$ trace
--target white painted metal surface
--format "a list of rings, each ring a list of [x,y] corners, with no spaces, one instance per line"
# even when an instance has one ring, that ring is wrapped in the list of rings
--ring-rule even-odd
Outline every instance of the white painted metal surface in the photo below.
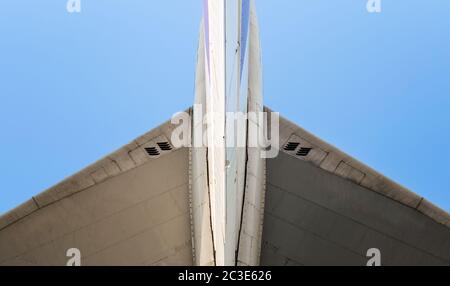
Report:
[[[246,251],[246,246],[239,243],[244,226],[249,225],[243,222],[243,210],[254,216],[245,205],[249,199],[245,200],[245,192],[248,187],[247,178],[251,177],[252,182],[257,178],[258,184],[252,184],[252,191],[263,192],[262,183],[264,177],[256,171],[249,170],[248,160],[249,156],[247,124],[246,119],[250,103],[261,103],[252,107],[252,111],[262,111],[262,88],[258,87],[262,82],[261,77],[254,77],[252,83],[249,76],[252,68],[256,69],[252,74],[260,74],[261,66],[259,62],[249,66],[252,53],[259,59],[259,43],[251,44],[250,38],[259,41],[257,36],[250,37],[250,0],[213,0],[205,1],[204,28],[204,62],[205,70],[196,72],[205,76],[204,82],[197,77],[196,104],[200,104],[203,115],[207,114],[207,123],[199,126],[206,128],[207,149],[192,150],[193,174],[200,174],[200,168],[207,168],[207,190],[196,175],[193,180],[194,206],[198,206],[205,202],[197,201],[208,193],[209,200],[211,232],[215,265],[237,265],[237,252]],[[196,235],[204,235],[204,227],[198,222],[193,222],[200,229],[194,231]],[[201,250],[196,244],[196,254],[202,256],[212,250]],[[194,128],[194,141],[198,141],[202,135]],[[253,99],[249,97],[249,87],[254,88]],[[252,168],[260,161],[252,159]],[[258,260],[246,258],[246,264]],[[201,214],[206,215],[209,211],[202,209]],[[193,217],[204,222],[204,217]],[[252,150],[254,155],[258,156],[257,150]],[[203,264],[204,260],[200,258],[198,264]],[[258,235],[252,232],[250,238]],[[203,239],[195,238],[197,243]],[[249,171],[253,177],[248,176]],[[259,202],[250,201],[254,204]]]

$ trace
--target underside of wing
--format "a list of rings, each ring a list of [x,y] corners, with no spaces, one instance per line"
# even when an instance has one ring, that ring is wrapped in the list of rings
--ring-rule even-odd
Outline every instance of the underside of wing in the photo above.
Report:
[[[370,249],[380,250],[382,265],[450,265],[450,216],[424,199],[390,180],[285,119],[280,121],[280,155],[276,158],[267,160],[267,179],[263,243],[261,256],[263,265],[366,265],[370,258]]]
[[[0,218],[0,265],[66,265],[71,257],[71,249],[79,250],[82,265],[191,265],[193,261],[192,253],[189,202],[189,148],[176,149],[170,142],[171,124],[168,122],[132,142],[119,150],[45,192],[34,197],[29,201]]]

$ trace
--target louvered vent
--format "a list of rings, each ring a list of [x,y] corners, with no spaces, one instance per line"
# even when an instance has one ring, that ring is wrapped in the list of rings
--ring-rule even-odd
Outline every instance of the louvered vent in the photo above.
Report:
[[[156,147],[148,147],[150,148],[145,148],[145,150],[149,156],[153,157],[155,156],[159,156],[160,154],[160,153]]]
[[[290,142],[286,144],[284,148],[284,150],[289,151],[295,151],[300,144],[301,143],[294,142]]]
[[[161,142],[157,143],[157,144],[162,151],[171,151],[172,149],[172,145],[171,147],[170,143],[166,142]]]
[[[302,148],[295,154],[300,157],[304,157],[308,156],[312,149],[313,148]]]

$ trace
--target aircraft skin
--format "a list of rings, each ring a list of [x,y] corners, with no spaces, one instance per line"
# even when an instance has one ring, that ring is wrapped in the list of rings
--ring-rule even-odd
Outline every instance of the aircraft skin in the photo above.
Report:
[[[264,190],[262,183],[256,187],[246,185],[250,173],[253,179],[259,182],[263,180],[262,168],[264,161],[259,159],[258,148],[251,153],[244,139],[241,146],[232,140],[256,132],[251,132],[254,126],[245,124],[239,125],[231,131],[228,127],[230,123],[234,125],[234,115],[240,113],[245,116],[250,112],[262,112],[262,101],[259,44],[255,10],[250,0],[208,1],[204,0],[204,18],[199,47],[199,67],[197,71],[198,80],[205,84],[196,86],[196,105],[206,107],[200,111],[211,116],[207,123],[207,135],[206,150],[194,148],[193,153],[196,159],[192,165],[193,170],[208,170],[202,177],[208,184],[193,185],[193,205],[200,204],[200,198],[209,197],[209,214],[204,214],[210,222],[212,244],[207,248],[196,248],[196,257],[208,257],[197,260],[199,265],[210,264],[224,266],[237,265],[239,255],[242,263],[254,264],[259,258],[259,251],[245,254],[239,251],[239,244],[242,237],[260,245],[260,227],[248,232],[241,229],[244,212],[260,218],[251,223],[262,226],[261,204],[262,200],[250,200],[245,198],[246,189],[250,188],[262,198]],[[194,141],[201,140],[203,134],[196,131],[194,126]],[[201,215],[198,222],[193,223],[201,229],[204,219]],[[259,173],[248,170],[248,161]],[[245,202],[253,205],[259,207],[245,208]],[[204,234],[195,232],[195,236],[203,237]]]
[[[204,14],[200,32],[196,72],[194,105],[185,112],[189,117],[189,144],[179,146],[172,135],[179,126],[168,121],[83,170],[0,217],[0,265],[74,265],[72,253],[80,254],[82,265],[172,265],[228,266],[285,265],[450,265],[450,215],[429,202],[287,120],[263,105],[262,68],[258,25],[254,0],[204,0]],[[248,117],[247,124],[234,126],[236,113]],[[267,122],[251,116],[263,112],[268,115]],[[271,135],[260,143],[261,128]]]

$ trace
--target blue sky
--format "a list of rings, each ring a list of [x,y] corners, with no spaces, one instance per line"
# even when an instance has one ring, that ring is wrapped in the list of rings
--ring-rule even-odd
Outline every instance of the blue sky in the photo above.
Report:
[[[0,213],[4,212],[51,186],[170,118],[173,113],[187,108],[193,101],[195,61],[202,0],[151,1],[147,0],[81,0],[82,10],[81,14],[68,14],[65,7],[67,0],[5,0],[0,2],[0,139],[0,181]],[[450,185],[447,179],[449,169],[450,109],[450,1],[436,0],[383,0],[382,14],[368,14],[365,8],[367,0],[256,0],[260,23],[263,52],[265,104],[308,130],[448,211],[450,207]]]

